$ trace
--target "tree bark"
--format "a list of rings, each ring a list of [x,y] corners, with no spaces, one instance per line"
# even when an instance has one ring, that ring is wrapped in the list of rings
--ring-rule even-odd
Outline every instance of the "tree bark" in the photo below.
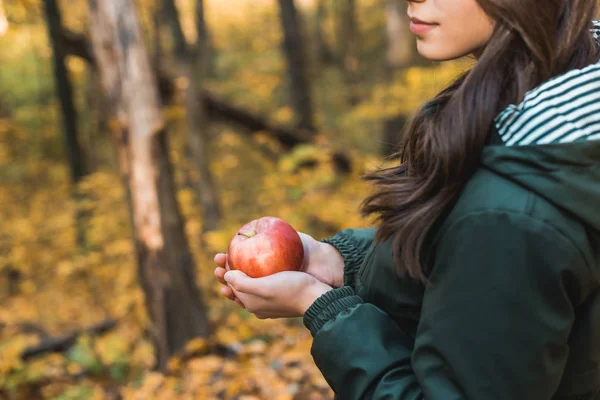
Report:
[[[313,138],[311,133],[303,130],[299,131],[272,124],[264,118],[248,111],[234,106],[216,96],[215,94],[205,93],[204,109],[212,119],[235,124],[251,133],[260,132],[265,132],[278,141],[285,150],[291,150],[294,146],[311,142]]]
[[[213,177],[209,167],[207,123],[202,105],[203,99],[202,81],[204,69],[202,59],[205,55],[200,52],[202,46],[200,42],[194,47],[187,44],[181,26],[177,9],[174,0],[163,0],[164,13],[170,26],[175,46],[174,50],[177,63],[178,74],[187,80],[187,85],[184,90],[186,114],[188,129],[188,143],[194,164],[199,174],[199,179],[196,185],[196,194],[203,212],[203,223],[202,228],[203,232],[211,231],[216,229],[222,215]]]
[[[347,92],[348,103],[355,106],[360,100],[360,96],[358,92],[359,75],[360,71],[359,52],[360,51],[358,25],[356,11],[356,0],[343,0],[339,3],[340,8],[338,25],[339,27],[339,49]]]
[[[24,349],[20,355],[21,360],[25,361],[33,357],[41,355],[50,352],[63,352],[68,350],[75,344],[78,337],[84,334],[89,335],[101,335],[113,329],[118,323],[113,319],[108,319],[88,328],[79,330],[67,335],[60,337],[45,337],[36,345]]]
[[[165,20],[169,27],[173,41],[174,48],[173,49],[177,58],[180,59],[188,56],[188,50],[185,38],[179,19],[178,11],[175,4],[175,0],[162,0],[162,10]]]
[[[322,64],[331,64],[336,60],[333,52],[325,37],[325,35],[323,27],[327,12],[326,5],[326,0],[318,0],[316,8],[315,23],[315,31],[316,53],[318,62]]]
[[[89,0],[90,25],[93,47],[103,87],[113,106],[115,140],[118,144],[118,152],[122,176],[129,189],[139,279],[145,294],[146,303],[151,322],[151,333],[157,356],[157,366],[162,369],[171,355],[182,349],[187,341],[197,336],[206,337],[211,331],[204,302],[196,284],[194,263],[184,231],[184,225],[177,203],[164,125],[160,112],[159,98],[148,55],[142,41],[137,15],[132,0],[119,0],[107,1]]]
[[[196,0],[196,16],[197,38],[196,46],[199,57],[199,61],[202,68],[201,71],[201,76],[206,77],[215,77],[216,73],[215,58],[216,58],[215,49],[213,45],[211,36],[206,24],[204,4],[204,0]]]
[[[313,116],[313,108],[306,59],[306,54],[302,34],[301,24],[298,13],[293,0],[279,0],[280,10],[280,19],[284,35],[283,46],[288,65],[288,71],[291,84],[291,102],[296,113],[298,121],[298,128],[311,132],[315,131]]]
[[[163,56],[163,52],[161,40],[161,30],[162,26],[161,21],[162,17],[162,10],[160,6],[156,6],[153,10],[152,15],[152,30],[153,42],[151,50],[151,60],[152,66],[154,71],[159,71],[161,66],[161,61]],[[161,101],[163,100],[161,95]]]
[[[76,192],[76,185],[86,174],[84,151],[79,141],[77,125],[77,113],[73,99],[73,91],[65,61],[67,54],[63,41],[61,13],[56,0],[44,0],[44,6],[49,37],[52,48],[52,58],[55,84],[61,110],[64,142],[72,185],[72,195],[78,204],[83,198]],[[78,209],[75,217],[76,235],[76,241],[80,249],[85,248],[86,242],[84,221],[85,215]]]
[[[76,184],[85,174],[85,169],[83,159],[83,152],[78,140],[77,127],[77,115],[73,100],[73,92],[67,69],[65,63],[66,52],[62,40],[62,31],[61,14],[57,4],[56,0],[44,0],[46,19],[52,50],[52,58],[56,88],[61,107],[63,127],[63,133],[71,178],[72,182]]]
[[[312,134],[308,132],[276,125],[271,123],[261,116],[235,106],[220,98],[215,94],[203,89],[203,99],[202,110],[212,119],[235,124],[251,133],[260,132],[265,132],[280,142],[285,150],[289,150],[296,145],[311,142]],[[92,67],[96,69],[96,61],[87,41],[82,35],[63,29],[63,37],[66,42],[69,54],[81,57],[89,63]],[[173,95],[175,85],[170,76],[159,71],[157,72],[157,82],[162,101],[167,102]]]

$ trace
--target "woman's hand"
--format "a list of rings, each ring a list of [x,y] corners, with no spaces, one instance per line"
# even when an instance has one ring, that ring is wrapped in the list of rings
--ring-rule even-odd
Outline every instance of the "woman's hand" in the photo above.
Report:
[[[304,247],[304,259],[301,271],[313,276],[322,282],[332,287],[339,287],[343,286],[344,264],[344,260],[340,253],[331,245],[316,240],[311,236],[302,232],[298,232]]]
[[[301,271],[314,277],[323,283],[331,287],[339,287],[343,286],[344,260],[340,253],[333,246],[316,240],[311,236],[302,232],[298,232],[304,247],[304,259]],[[219,282],[225,286],[221,288],[221,294],[243,306],[236,298],[232,290],[224,279],[224,275],[230,268],[227,262],[227,257],[226,253],[217,253],[214,259],[215,263],[219,266],[213,271]]]
[[[231,300],[237,302],[240,306],[245,307],[235,296],[232,289],[228,285],[228,283],[224,280],[224,276],[226,272],[231,270],[231,269],[227,261],[227,253],[219,253],[215,256],[214,261],[219,266],[215,269],[214,274],[220,283],[224,285],[220,290],[221,294]]]
[[[237,302],[260,319],[271,318],[302,317],[315,300],[323,294],[333,288],[321,282],[313,276],[303,272],[286,271],[259,278],[251,278],[242,272],[235,270],[226,272],[224,279],[228,284]]]

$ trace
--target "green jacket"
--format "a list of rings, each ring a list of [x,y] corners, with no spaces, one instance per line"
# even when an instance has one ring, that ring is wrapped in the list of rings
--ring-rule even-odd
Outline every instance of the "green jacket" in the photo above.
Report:
[[[339,399],[518,400],[579,399],[600,399],[600,63],[556,77],[528,93],[522,103],[509,106],[494,122],[497,141],[484,148],[480,167],[435,235],[432,251],[435,255],[428,286],[397,274],[389,241],[374,246],[375,228],[344,230],[323,241],[338,248],[345,260],[345,285],[321,296],[307,311],[303,320],[313,335],[312,357]]]

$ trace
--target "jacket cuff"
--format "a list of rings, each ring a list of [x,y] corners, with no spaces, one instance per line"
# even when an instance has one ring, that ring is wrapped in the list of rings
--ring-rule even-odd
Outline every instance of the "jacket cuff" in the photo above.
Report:
[[[356,295],[353,288],[349,286],[344,286],[329,291],[322,295],[309,307],[305,313],[303,320],[304,325],[310,330],[312,336],[314,337],[324,324],[335,318],[340,313],[346,311],[355,306],[363,303],[362,298]]]
[[[330,244],[338,250],[344,259],[344,285],[351,286],[353,287],[355,283],[355,277],[365,257],[365,252],[358,249],[347,237],[342,234],[338,234],[334,236],[320,240],[320,242]]]

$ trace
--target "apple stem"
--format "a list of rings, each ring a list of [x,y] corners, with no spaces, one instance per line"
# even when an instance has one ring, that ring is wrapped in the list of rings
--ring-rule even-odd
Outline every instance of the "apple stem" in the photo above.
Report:
[[[256,235],[257,232],[254,228],[251,234],[247,234],[242,232],[239,232],[236,234],[241,235],[245,237],[250,238],[255,235]]]

